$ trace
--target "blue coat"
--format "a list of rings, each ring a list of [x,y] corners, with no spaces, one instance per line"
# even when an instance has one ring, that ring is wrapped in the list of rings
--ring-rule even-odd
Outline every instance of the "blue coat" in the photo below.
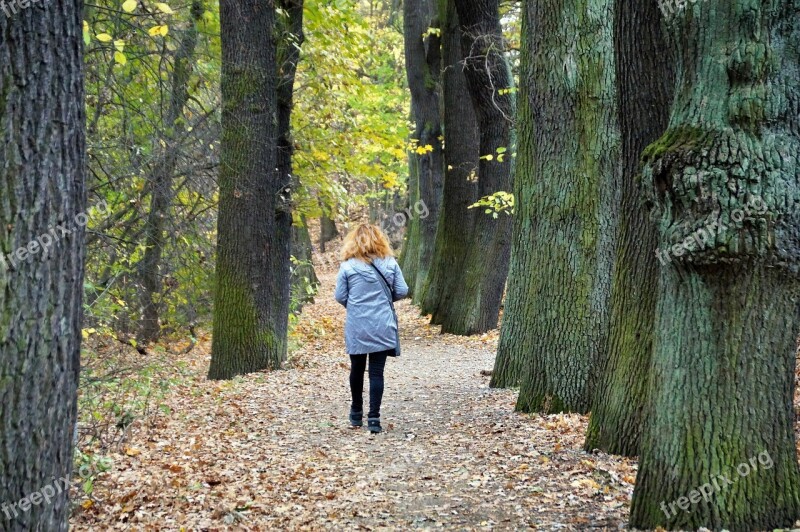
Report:
[[[334,298],[347,309],[345,332],[346,349],[348,354],[364,354],[390,350],[396,347],[397,337],[397,324],[389,302],[389,297],[383,281],[371,265],[357,259],[349,259],[340,266]],[[375,259],[373,264],[378,267],[395,293],[395,301],[407,296],[408,288],[399,266],[393,256],[381,259]]]

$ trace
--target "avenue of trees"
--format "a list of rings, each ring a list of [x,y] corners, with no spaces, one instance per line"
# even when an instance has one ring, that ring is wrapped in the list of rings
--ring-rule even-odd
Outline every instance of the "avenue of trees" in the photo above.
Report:
[[[0,17],[0,170],[3,204],[0,393],[0,499],[13,501],[72,471],[81,339],[103,330],[146,354],[152,343],[169,334],[195,335],[195,327],[210,323],[213,335],[209,379],[228,379],[250,372],[281,368],[287,356],[290,319],[315,291],[308,220],[320,219],[323,246],[356,203],[374,222],[422,202],[428,215],[410,217],[400,257],[416,306],[447,334],[474,335],[501,327],[491,386],[519,388],[519,412],[591,414],[584,450],[640,457],[629,525],[639,528],[752,530],[791,527],[800,516],[800,485],[793,412],[800,284],[800,5],[794,0],[705,0],[701,2],[558,0],[409,0],[390,2],[263,0],[195,0],[186,8],[133,0],[86,5],[66,0]],[[773,463],[685,512],[663,510],[709,481],[766,454]],[[20,530],[67,528],[68,494],[61,491],[52,504],[37,506],[10,526]],[[78,219],[101,201],[111,207],[104,218]]]

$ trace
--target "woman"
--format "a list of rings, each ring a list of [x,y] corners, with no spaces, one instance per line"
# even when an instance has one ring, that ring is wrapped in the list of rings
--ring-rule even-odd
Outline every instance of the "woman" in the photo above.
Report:
[[[395,356],[399,351],[397,322],[392,303],[408,295],[408,288],[399,266],[395,260],[387,237],[378,227],[368,224],[361,224],[345,237],[341,256],[342,262],[337,278],[335,299],[347,309],[345,332],[346,348],[351,360],[350,384],[352,397],[350,422],[353,427],[360,427],[363,423],[363,394],[364,373],[369,358],[370,402],[368,416],[368,427],[371,433],[381,433],[380,409],[384,386],[383,374],[387,356]]]

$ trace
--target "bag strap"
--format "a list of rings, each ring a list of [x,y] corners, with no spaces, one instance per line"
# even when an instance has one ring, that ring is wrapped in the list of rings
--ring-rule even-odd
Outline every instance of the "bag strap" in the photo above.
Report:
[[[390,298],[390,304],[394,311],[394,305],[393,305],[395,297],[394,298],[394,293],[386,278],[380,270],[373,262],[368,263],[372,266],[379,275],[383,282],[386,288],[388,289]]]

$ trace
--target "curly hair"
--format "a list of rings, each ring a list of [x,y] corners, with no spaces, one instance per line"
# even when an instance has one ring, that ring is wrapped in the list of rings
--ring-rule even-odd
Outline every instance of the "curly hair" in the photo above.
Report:
[[[344,261],[355,258],[367,263],[371,263],[374,259],[394,256],[388,238],[380,228],[374,225],[362,223],[348,233],[344,240],[341,252],[341,260]]]

